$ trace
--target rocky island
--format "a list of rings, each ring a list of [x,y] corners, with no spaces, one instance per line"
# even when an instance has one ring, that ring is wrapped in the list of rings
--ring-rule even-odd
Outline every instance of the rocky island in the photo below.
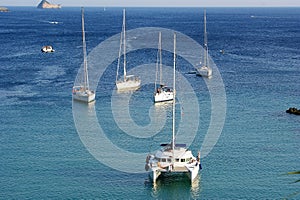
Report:
[[[9,12],[8,8],[4,7],[0,7],[0,12]]]
[[[300,115],[300,109],[294,108],[296,107],[293,107],[289,108],[287,111],[286,109],[286,113],[298,115]]]
[[[46,0],[42,0],[37,7],[37,8],[44,9],[57,9],[61,8],[61,5],[59,4],[52,4],[50,3]]]

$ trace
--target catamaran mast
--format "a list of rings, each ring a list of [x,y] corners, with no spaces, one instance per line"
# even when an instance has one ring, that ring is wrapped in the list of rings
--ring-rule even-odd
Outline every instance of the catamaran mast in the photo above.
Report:
[[[84,90],[88,90],[89,88],[88,72],[87,65],[87,58],[86,45],[85,36],[84,19],[84,9],[82,6],[82,35],[83,49],[84,65]]]
[[[175,102],[176,104],[175,100],[176,98],[175,94],[176,96],[175,81],[176,83],[175,79],[175,75],[176,69],[175,71],[176,65],[176,33],[174,33],[174,52],[173,69],[173,116],[172,137],[172,147],[173,153],[174,155],[175,143]],[[173,158],[174,160],[174,156],[173,154]]]
[[[124,47],[123,45],[124,62],[123,61],[124,67],[124,81],[126,81],[126,26],[125,28],[126,24],[125,13],[125,9],[123,9],[123,43]]]

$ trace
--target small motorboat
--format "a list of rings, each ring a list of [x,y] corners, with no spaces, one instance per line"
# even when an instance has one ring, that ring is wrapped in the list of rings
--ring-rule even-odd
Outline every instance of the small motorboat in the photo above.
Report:
[[[43,53],[50,53],[55,51],[52,46],[43,46],[41,50]]]

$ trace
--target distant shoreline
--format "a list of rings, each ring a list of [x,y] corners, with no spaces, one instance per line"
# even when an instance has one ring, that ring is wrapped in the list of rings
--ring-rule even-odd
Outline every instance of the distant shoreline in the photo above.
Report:
[[[299,6],[83,6],[86,8],[125,8],[123,7],[130,8],[280,8],[300,8],[300,4]],[[36,8],[37,7],[32,5],[28,6],[24,5],[19,6],[13,5],[6,5],[6,8],[21,7],[22,7]],[[73,6],[64,6],[61,8],[79,8],[84,7],[79,5],[75,5]]]

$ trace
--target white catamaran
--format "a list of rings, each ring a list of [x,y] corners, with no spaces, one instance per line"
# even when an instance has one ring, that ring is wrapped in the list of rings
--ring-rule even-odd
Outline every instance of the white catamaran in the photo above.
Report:
[[[161,32],[159,32],[159,36],[158,51],[157,55],[156,72],[155,88],[154,97],[154,101],[155,103],[160,102],[170,101],[173,100],[173,90],[169,87],[165,86],[162,80],[162,47]],[[157,87],[158,71],[159,71],[159,79],[160,79],[159,83],[159,87]],[[159,67],[159,70],[158,69]]]
[[[146,163],[145,167],[146,171],[149,171],[149,175],[152,181],[155,183],[158,177],[162,174],[174,174],[183,173],[187,174],[191,181],[192,184],[196,178],[201,167],[200,160],[200,154],[199,152],[197,158],[193,156],[192,152],[186,148],[186,144],[175,144],[175,99],[176,92],[175,88],[175,84],[176,52],[176,33],[174,33],[174,53],[173,86],[174,93],[173,104],[173,108],[172,137],[172,141],[168,144],[161,144],[161,149],[154,154],[149,154],[146,159]]]
[[[117,90],[134,90],[139,88],[141,84],[141,81],[139,77],[134,75],[127,75],[126,70],[126,29],[125,25],[126,25],[125,13],[125,9],[123,9],[123,23],[121,36],[120,43],[119,55],[118,62],[117,70],[116,81]],[[119,74],[120,62],[122,47],[123,45],[123,71],[124,73],[122,78],[118,79]]]
[[[208,55],[208,43],[207,39],[206,22],[206,10],[204,10],[204,54],[203,65],[198,68],[196,74],[200,76],[208,77],[208,78],[212,76],[212,70],[209,66]]]
[[[89,103],[95,100],[95,92],[89,88],[88,70],[87,61],[86,43],[85,39],[84,20],[84,10],[82,7],[82,33],[83,51],[84,65],[83,76],[83,82],[78,85],[73,87],[72,96],[74,100],[76,100]]]

